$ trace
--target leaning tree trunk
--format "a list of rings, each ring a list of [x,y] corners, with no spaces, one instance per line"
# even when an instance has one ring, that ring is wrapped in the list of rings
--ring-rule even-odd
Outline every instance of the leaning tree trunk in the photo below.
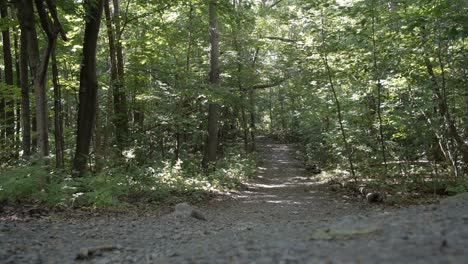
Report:
[[[340,103],[334,84],[332,77],[332,73],[328,61],[328,54],[324,51],[322,55],[324,65],[326,70],[329,83],[332,94],[334,99],[339,125],[342,138],[350,168],[351,174],[355,181],[357,180],[354,166],[352,150],[350,145],[348,142],[348,138],[344,126],[343,122],[342,111]],[[323,19],[323,10],[321,13],[321,28],[322,48],[326,47],[325,46],[325,37]]]
[[[434,72],[433,67],[428,57],[426,55],[424,58],[426,69],[430,77],[432,84],[434,92],[434,96],[436,100],[438,108],[439,113],[443,120],[447,135],[457,143],[459,151],[462,156],[462,159],[466,167],[468,167],[468,145],[459,133],[454,120],[450,113],[448,108],[446,99],[443,94],[443,91],[441,91],[437,78]],[[442,89],[444,89],[445,83],[442,84]],[[442,70],[442,74],[444,74],[443,69],[441,65]]]
[[[209,20],[210,40],[211,48],[210,54],[211,56],[210,61],[211,71],[210,69],[209,79],[213,89],[218,88],[220,84],[219,59],[219,37],[217,15],[217,4],[215,0],[209,2]],[[204,168],[208,168],[209,164],[215,162],[217,158],[218,140],[219,105],[210,101],[208,113],[208,135],[206,141],[206,145],[202,165]]]
[[[82,176],[86,170],[92,134],[94,126],[98,104],[97,96],[98,86],[96,71],[96,52],[98,36],[104,1],[100,0],[96,3],[90,0],[85,0],[84,4],[87,17],[85,28],[83,50],[82,68],[81,66],[80,77],[79,102],[76,147],[75,155],[73,163],[73,176],[78,177]]]

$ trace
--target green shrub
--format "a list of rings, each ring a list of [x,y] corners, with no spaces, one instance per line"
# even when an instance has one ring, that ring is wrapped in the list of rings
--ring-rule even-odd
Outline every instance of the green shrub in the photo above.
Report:
[[[465,192],[468,192],[468,179],[460,179],[448,185],[446,188],[448,195],[454,195]]]
[[[11,169],[0,174],[0,201],[3,202],[13,203],[28,202],[35,200],[41,200],[46,197],[49,190],[49,185],[52,179],[52,175],[44,169],[38,166],[30,166],[28,167],[22,167]]]
[[[245,154],[243,150],[239,148],[225,149],[225,157],[219,161],[214,171],[208,174],[201,170],[200,166],[199,157],[192,157],[185,161],[179,160],[175,162],[168,161],[144,164],[129,162],[122,164],[116,163],[106,167],[99,174],[89,174],[79,178],[72,178],[67,175],[59,174],[36,165],[26,166],[8,170],[0,174],[0,201],[12,204],[36,202],[51,205],[104,207],[117,205],[124,203],[144,202],[157,203],[163,202],[170,198],[175,199],[199,201],[214,191],[239,188],[256,170],[256,158],[254,154]]]

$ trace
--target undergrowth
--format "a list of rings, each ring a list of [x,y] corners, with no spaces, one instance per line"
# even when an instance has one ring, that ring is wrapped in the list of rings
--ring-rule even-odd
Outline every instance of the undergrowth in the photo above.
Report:
[[[256,170],[256,158],[254,154],[246,154],[238,149],[231,149],[226,153],[224,158],[218,162],[216,168],[212,172],[207,173],[201,170],[199,164],[195,158],[170,162],[159,162],[143,164],[129,160],[115,164],[110,164],[98,173],[89,174],[81,178],[73,178],[64,173],[55,171],[47,167],[31,164],[9,169],[0,174],[0,204],[17,205],[21,204],[34,203],[52,206],[77,207],[99,207],[116,206],[135,203],[153,203],[157,204],[180,200],[200,201],[211,194],[240,187]]]

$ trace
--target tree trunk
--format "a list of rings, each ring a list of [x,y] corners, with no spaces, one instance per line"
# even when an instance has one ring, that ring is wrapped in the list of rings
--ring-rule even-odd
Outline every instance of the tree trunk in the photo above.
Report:
[[[28,63],[27,40],[25,34],[21,34],[20,41],[20,67],[21,89],[21,110],[22,132],[22,148],[24,157],[29,157],[31,153],[31,122],[30,99],[29,78]]]
[[[96,51],[101,17],[103,8],[104,0],[100,0],[96,2],[89,0],[85,0],[84,5],[87,18],[85,26],[83,50],[83,56],[80,73],[79,103],[77,129],[76,150],[73,165],[73,171],[72,173],[74,177],[79,177],[83,175],[87,168],[87,163],[91,139],[95,121],[98,104],[97,95],[98,85],[96,73]]]
[[[380,79],[378,75],[377,58],[377,43],[375,29],[375,22],[376,18],[375,13],[375,8],[373,5],[372,10],[372,41],[373,57],[373,61],[374,81],[376,82],[377,90],[377,112],[379,127],[379,139],[381,147],[381,151],[384,164],[385,172],[385,177],[387,174],[387,157],[385,141],[383,129],[383,125],[381,105],[381,99],[382,85]]]
[[[52,54],[52,73],[53,77],[54,97],[54,126],[55,130],[54,134],[55,138],[55,144],[56,166],[57,169],[64,169],[64,149],[63,126],[63,114],[62,116],[61,89],[59,83],[59,79],[57,63],[56,58],[56,48],[54,47]]]
[[[5,83],[11,87],[12,87],[14,83],[13,70],[13,63],[11,49],[10,31],[8,27],[2,30],[3,53],[4,65]],[[5,103],[5,131],[6,141],[11,147],[14,140],[15,125],[14,112],[15,105],[14,104],[14,95],[12,92],[9,94],[4,94]],[[1,18],[5,20],[9,20],[7,3],[6,0],[0,0],[0,10]]]
[[[103,164],[101,155],[101,144],[102,146],[101,137],[100,110],[98,107],[96,110],[95,124],[94,127],[93,147],[94,157],[94,164],[95,162],[94,171],[96,172],[100,172],[103,166]]]
[[[21,133],[21,101],[15,94],[15,101],[14,99],[15,109],[15,130],[14,145],[15,145],[14,149],[15,155],[14,153],[14,158],[18,159],[21,147],[20,148],[21,143],[21,139],[18,137]],[[14,34],[14,59],[16,79],[16,85],[19,89],[21,86],[20,66],[19,59],[19,52],[20,47],[18,42],[19,30],[16,30]],[[13,18],[13,11],[12,16]]]
[[[40,157],[46,157],[49,153],[48,130],[47,97],[45,85],[48,65],[51,53],[56,41],[56,34],[52,28],[50,19],[43,2],[39,0],[36,0],[36,5],[41,25],[47,36],[47,43],[41,58],[39,51],[39,45],[36,30],[34,9],[32,0],[18,0],[16,3],[18,7],[20,26],[27,39],[29,62],[33,77],[33,82],[36,106],[36,115],[37,139]],[[49,12],[52,12],[54,6],[48,6]]]
[[[128,115],[127,102],[125,90],[124,64],[121,38],[122,36],[122,32],[119,15],[120,15],[119,0],[113,0],[114,15],[111,19],[110,12],[110,6],[106,7],[109,11],[109,21],[113,23],[115,28],[114,32],[112,24],[108,27],[109,43],[110,48],[112,39],[114,50],[111,55],[111,61],[113,55],[117,74],[117,78],[113,82],[114,112],[115,124],[116,128],[117,144],[120,150],[124,148],[128,139]],[[108,10],[106,10],[106,21]]]
[[[241,123],[244,146],[245,151],[249,151],[249,146],[248,133],[249,135],[246,113],[245,109],[246,101],[245,96],[246,98],[246,92],[242,81],[243,69],[241,52],[242,52],[237,39],[236,37],[234,40],[234,46],[237,53],[237,81],[239,89],[240,97],[240,105]]]
[[[209,78],[213,90],[216,89],[220,86],[219,57],[219,37],[217,15],[217,2],[213,0],[209,4],[209,19],[210,41],[211,46],[210,55],[210,64],[211,68]],[[219,105],[210,101],[209,105],[208,116],[208,133],[206,141],[206,145],[202,165],[204,169],[208,168],[210,163],[216,162],[218,145]]]
[[[331,70],[328,61],[328,57],[326,52],[322,52],[325,54],[322,54],[324,66],[325,66],[331,91],[335,102],[336,109],[340,130],[347,157],[350,167],[351,174],[355,181],[357,180],[354,167],[352,152],[351,148],[348,142],[347,135],[344,128],[343,121],[341,106],[333,82]],[[323,9],[321,12],[321,28],[322,48],[325,48],[325,38],[323,20]]]
[[[350,167],[351,173],[354,179],[355,180],[356,180],[356,176],[354,166],[352,155],[352,151],[350,146],[348,142],[347,135],[345,131],[343,123],[342,112],[340,104],[333,82],[330,68],[328,64],[328,62],[327,55],[324,55],[324,62],[326,69],[331,89],[335,103],[338,120],[342,137],[346,152],[347,157]]]
[[[445,128],[449,137],[455,141],[458,145],[458,149],[462,157],[464,163],[468,168],[468,145],[459,133],[454,121],[448,108],[447,104],[446,99],[440,89],[438,81],[433,69],[433,67],[428,57],[425,55],[424,59],[427,71],[430,77],[433,87],[434,97],[437,103],[439,113],[443,120]],[[441,65],[442,74],[444,74],[443,66]],[[442,88],[444,89],[445,84],[443,81]],[[439,58],[439,63],[442,64]]]
[[[250,151],[254,151],[256,150],[255,131],[256,133],[255,114],[255,100],[254,95],[255,97],[255,92],[253,86],[254,85],[249,85],[249,92],[248,90],[249,98],[249,102],[250,122],[250,126],[251,142]],[[252,62],[252,67],[254,70],[257,61],[259,52],[259,48],[256,48]]]
[[[269,131],[271,135],[273,132],[273,128],[276,123],[274,119],[273,112],[273,93],[272,89],[274,88],[269,88],[269,104],[268,109],[270,120],[270,127]]]

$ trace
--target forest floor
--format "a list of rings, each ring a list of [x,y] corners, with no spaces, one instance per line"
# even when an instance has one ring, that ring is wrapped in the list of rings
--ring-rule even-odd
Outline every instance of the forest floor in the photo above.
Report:
[[[78,213],[68,217],[52,215],[35,218],[24,218],[11,216],[0,218],[0,263],[207,263],[468,263],[468,194],[463,194],[445,199],[438,204],[412,206],[405,208],[394,208],[376,204],[370,204],[358,198],[348,197],[341,193],[329,191],[326,185],[310,178],[300,162],[294,158],[294,146],[265,142],[259,146],[263,162],[255,178],[246,186],[245,190],[219,197],[199,206],[197,210],[205,216],[206,221],[190,217],[182,217],[172,213],[159,214],[158,212],[114,214],[107,213],[95,214]]]

